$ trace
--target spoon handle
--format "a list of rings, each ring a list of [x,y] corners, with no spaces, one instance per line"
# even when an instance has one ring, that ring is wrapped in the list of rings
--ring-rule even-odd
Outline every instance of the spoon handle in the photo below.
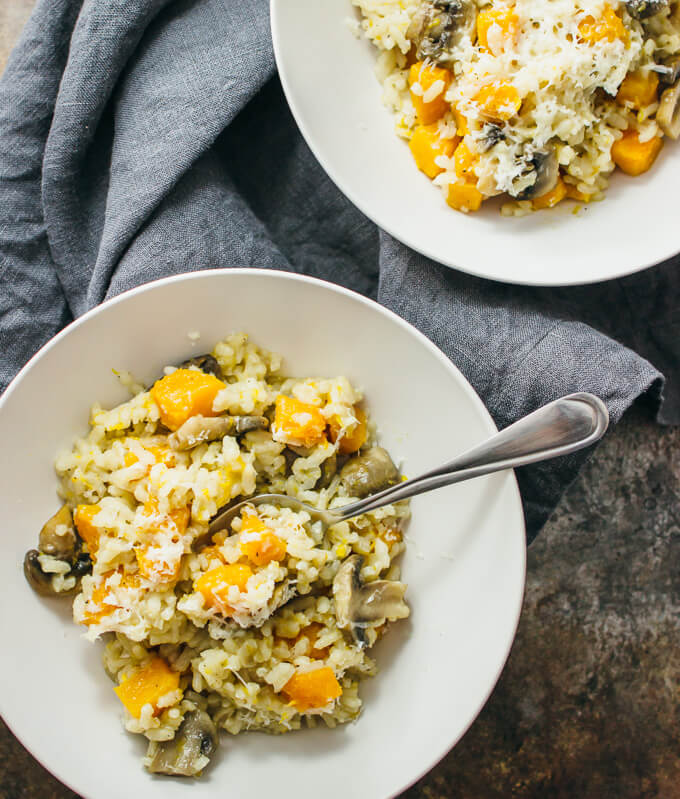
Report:
[[[606,407],[600,399],[589,393],[576,393],[558,399],[529,414],[455,459],[433,470],[358,501],[334,510],[334,514],[344,520],[394,502],[441,487],[504,469],[517,467],[569,454],[592,444],[601,438],[607,429],[609,419]]]

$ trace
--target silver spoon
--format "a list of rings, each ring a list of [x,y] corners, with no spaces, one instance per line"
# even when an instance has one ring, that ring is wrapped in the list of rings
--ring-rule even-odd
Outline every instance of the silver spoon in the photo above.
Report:
[[[320,521],[325,528],[383,506],[438,488],[501,470],[517,467],[569,454],[592,444],[603,436],[608,426],[609,416],[605,405],[600,399],[590,393],[575,393],[556,400],[529,414],[455,459],[431,471],[354,502],[332,510],[320,510],[289,496],[278,494],[262,494],[251,497],[228,508],[214,518],[208,529],[209,536],[229,526],[231,522],[247,505],[270,504],[307,512],[313,521]]]

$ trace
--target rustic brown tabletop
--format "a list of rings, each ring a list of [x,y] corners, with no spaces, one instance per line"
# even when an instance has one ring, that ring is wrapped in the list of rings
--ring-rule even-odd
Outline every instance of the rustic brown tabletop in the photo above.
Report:
[[[649,410],[634,408],[605,440],[529,551],[527,589],[519,631],[503,675],[484,710],[457,747],[440,764],[402,796],[411,799],[680,799],[680,476],[680,430],[659,428],[652,422]],[[46,772],[0,721],[0,799],[71,799],[76,796]],[[0,0],[0,71],[36,0]]]

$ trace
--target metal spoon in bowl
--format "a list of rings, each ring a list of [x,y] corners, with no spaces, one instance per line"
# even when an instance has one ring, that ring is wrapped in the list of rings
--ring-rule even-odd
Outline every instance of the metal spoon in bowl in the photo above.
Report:
[[[608,426],[609,416],[605,405],[600,399],[590,393],[575,393],[556,400],[529,414],[453,460],[433,470],[341,507],[330,510],[320,510],[289,496],[278,494],[264,494],[253,496],[226,509],[215,517],[209,526],[208,536],[227,527],[246,505],[271,504],[307,512],[313,521],[319,521],[327,527],[381,507],[425,492],[504,469],[513,468],[569,454],[592,444],[603,436]]]

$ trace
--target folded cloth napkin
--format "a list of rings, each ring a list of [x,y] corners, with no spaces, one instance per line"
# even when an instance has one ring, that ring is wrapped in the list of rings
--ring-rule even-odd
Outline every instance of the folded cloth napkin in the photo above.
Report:
[[[275,73],[266,0],[39,0],[0,84],[0,390],[38,348],[68,322],[106,298],[152,279],[197,269],[243,265],[289,270],[328,279],[377,299],[413,323],[449,355],[482,397],[498,425],[503,426],[559,395],[583,389],[603,397],[615,422],[637,397],[647,392],[656,402],[661,423],[678,423],[680,416],[678,369],[680,318],[674,307],[680,277],[673,262],[622,280],[582,288],[542,289],[509,286],[465,276],[418,255],[379,231],[348,202],[328,180],[302,140],[289,113]],[[582,454],[518,470],[530,541],[537,533],[586,456]]]

